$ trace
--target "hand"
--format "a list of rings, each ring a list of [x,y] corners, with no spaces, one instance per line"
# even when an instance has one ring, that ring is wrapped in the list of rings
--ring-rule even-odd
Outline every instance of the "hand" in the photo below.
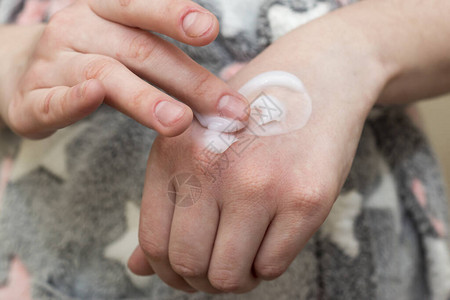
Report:
[[[366,116],[384,85],[384,71],[366,40],[357,40],[359,34],[338,21],[335,31],[342,33],[338,36],[329,30],[329,24],[318,21],[292,32],[275,43],[247,65],[230,81],[230,85],[237,88],[256,75],[269,70],[285,70],[298,76],[304,83],[313,101],[312,116],[305,128],[288,134],[268,137],[259,137],[243,151],[235,144],[216,160],[205,159],[205,151],[192,142],[190,130],[175,138],[158,137],[152,148],[149,159],[141,209],[140,231],[139,235],[140,245],[129,260],[130,269],[140,275],[155,273],[170,286],[187,291],[199,290],[211,293],[226,292],[243,293],[255,288],[261,280],[271,280],[282,274],[326,218],[349,172]],[[168,188],[171,178],[180,174],[189,174],[201,183],[201,196],[191,206],[175,205],[187,192],[185,186],[174,184],[178,199],[169,201]]]
[[[232,118],[247,119],[244,111],[247,101],[225,83],[197,64],[178,48],[147,30],[163,34],[185,43],[198,46],[210,43],[218,35],[218,21],[210,12],[189,0],[152,1],[79,1],[55,14],[46,26],[25,27],[19,26],[7,26],[0,28],[2,43],[0,53],[8,58],[14,56],[8,68],[3,68],[0,79],[1,89],[0,99],[2,117],[5,123],[19,134],[33,138],[41,138],[49,135],[58,129],[74,123],[94,111],[103,101],[145,125],[164,135],[170,136],[181,134],[192,122],[192,108],[204,114],[218,114]],[[183,101],[187,106],[161,91],[158,87]],[[151,86],[135,74],[156,85]],[[19,71],[16,65],[22,65]]]

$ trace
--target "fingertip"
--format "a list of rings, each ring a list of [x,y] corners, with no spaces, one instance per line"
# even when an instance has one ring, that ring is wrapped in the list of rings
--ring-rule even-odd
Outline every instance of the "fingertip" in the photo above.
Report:
[[[153,269],[148,262],[146,257],[140,246],[137,246],[136,248],[130,257],[128,261],[127,265],[131,272],[139,276],[147,276],[155,274],[154,270]]]
[[[215,15],[208,11],[204,9],[192,8],[186,8],[180,20],[180,27],[184,37],[184,42],[190,45],[195,46],[204,46],[209,44],[214,41],[217,37],[219,33],[219,23]]]
[[[247,98],[242,95],[239,94],[238,98],[240,98],[242,102],[243,102],[245,107],[244,106],[244,111],[242,115],[240,115],[239,120],[246,122],[249,120],[251,111],[250,104],[250,103]]]
[[[154,112],[156,118],[159,124],[155,129],[161,134],[168,137],[172,137],[177,136],[181,134],[190,127],[193,119],[193,113],[191,109],[183,103],[176,101],[175,102],[169,101],[161,101],[155,105]]]
[[[226,94],[220,98],[217,104],[217,110],[220,115],[236,120],[242,121],[243,122],[247,122],[249,118],[250,114],[250,105],[247,99],[243,96],[234,92],[233,94]]]
[[[191,126],[193,119],[193,113],[191,109],[189,108],[187,108],[183,117],[177,124],[173,129],[173,133],[171,135],[167,135],[168,137],[177,136],[183,133]]]
[[[90,79],[85,82],[85,95],[90,98],[99,101],[103,101],[106,95],[106,90],[103,84],[100,80],[96,79]]]
[[[94,111],[102,104],[106,94],[105,88],[100,80],[95,79],[91,79],[81,83],[77,88],[76,86],[78,97],[78,104],[79,112],[81,116],[86,116]]]
[[[212,13],[211,15],[213,19],[213,24],[210,30],[203,36],[199,38],[196,44],[193,44],[193,46],[197,46],[199,47],[208,45],[214,41],[215,41],[219,33],[220,29],[220,27],[218,19]]]

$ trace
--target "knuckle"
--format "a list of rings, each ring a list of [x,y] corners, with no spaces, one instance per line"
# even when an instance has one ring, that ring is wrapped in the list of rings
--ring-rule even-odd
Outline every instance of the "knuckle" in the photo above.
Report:
[[[148,237],[143,237],[143,235],[140,235],[139,238],[140,245],[143,251],[147,257],[154,261],[162,261],[166,259],[168,255],[166,246],[162,243],[160,243],[151,239],[147,236]]]
[[[170,250],[169,257],[170,263],[174,271],[178,274],[183,277],[190,278],[197,278],[201,277],[206,276],[207,271],[207,267],[203,266],[202,265],[197,258],[192,257],[185,252],[174,251]]]
[[[119,0],[119,3],[121,7],[128,7],[130,5],[131,1],[132,0]]]
[[[218,270],[209,273],[208,277],[209,281],[213,287],[223,292],[230,293],[237,292],[241,290],[242,286],[242,280],[236,276],[229,270]]]
[[[183,261],[172,262],[171,260],[171,265],[174,271],[181,276],[187,278],[197,278],[201,277],[205,274],[203,270],[194,264],[189,264]]]
[[[52,101],[54,101],[56,90],[54,89],[52,89],[46,96],[39,109],[39,111],[38,113],[44,118],[48,116],[50,112],[50,107],[52,103]]]
[[[212,74],[208,72],[204,71],[206,72],[199,72],[195,74],[192,74],[192,88],[194,92],[198,95],[202,95],[203,97],[211,92],[211,87],[209,83],[214,79]]]
[[[57,102],[56,95],[57,90],[53,87],[47,94],[43,100],[39,99],[38,104],[34,106],[34,115],[36,119],[42,126],[47,127],[51,126],[54,121],[56,115],[60,115],[59,112],[55,111],[58,106],[54,104]],[[62,101],[57,101],[60,102]]]
[[[233,171],[237,184],[237,188],[240,189],[245,196],[250,197],[255,196],[259,194],[264,195],[269,198],[272,190],[273,190],[275,182],[274,182],[272,174],[269,172],[257,170],[253,168],[244,166]]]
[[[322,211],[325,207],[325,205],[330,197],[325,189],[318,187],[320,188],[313,188],[309,189],[305,192],[302,195],[302,203],[303,201],[305,207],[308,211],[309,212],[318,212]]]
[[[74,18],[71,14],[69,9],[63,9],[54,13],[50,18],[42,36],[50,38],[53,40],[56,39],[63,39],[67,37],[65,28],[69,28],[72,27],[72,23]]]
[[[280,198],[277,194],[278,189],[277,182],[274,178],[271,173],[264,170],[261,172],[252,168],[245,166],[239,169],[233,170],[231,182],[233,183],[233,197],[229,199],[232,199],[237,197],[241,200],[239,202],[233,201],[227,201],[228,209],[234,211],[238,214],[250,213],[254,216],[264,216],[270,219],[273,217],[277,210],[278,202],[273,200]]]
[[[274,183],[272,174],[263,172],[265,173],[260,174],[254,179],[253,188],[256,190],[262,191],[265,195],[269,195],[268,194],[274,187]]]
[[[324,216],[329,209],[329,204],[332,197],[326,188],[319,187],[312,185],[307,188],[303,188],[299,191],[293,194],[295,194],[292,201],[289,202],[289,210],[295,213],[298,213],[312,217]]]
[[[93,59],[87,63],[84,67],[83,73],[86,80],[93,79],[97,79],[102,80],[108,77],[113,71],[117,64],[115,60],[111,58],[105,57],[100,57],[102,58],[97,58]]]
[[[257,276],[262,278],[265,280],[272,280],[282,275],[287,269],[287,267],[281,264],[272,264],[268,262],[265,262],[261,263],[255,262],[255,264],[254,268],[257,275]]]
[[[133,111],[138,111],[145,110],[144,106],[153,102],[152,97],[150,93],[147,89],[143,89],[138,91],[137,91],[132,94],[129,101],[128,100],[128,105],[130,106]]]
[[[41,121],[44,125],[51,126],[55,121],[59,121],[63,116],[67,117],[66,111],[68,111],[67,104],[69,103],[71,95],[69,91],[64,94],[62,98],[58,97],[57,90],[56,88],[52,88],[46,96],[43,102],[42,101],[40,107],[38,110],[38,116]]]
[[[133,36],[129,42],[130,43],[124,43],[129,46],[125,51],[127,58],[133,59],[140,63],[147,61],[150,57],[154,56],[159,48],[157,43],[148,35],[140,32]]]

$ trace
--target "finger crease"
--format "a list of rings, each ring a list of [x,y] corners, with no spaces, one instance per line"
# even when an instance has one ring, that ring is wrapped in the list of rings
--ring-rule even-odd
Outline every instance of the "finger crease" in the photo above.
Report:
[[[55,88],[54,90],[53,88],[48,94],[45,99],[43,107],[43,113],[45,114],[49,114],[50,110],[50,105],[51,101],[54,96],[56,92]]]

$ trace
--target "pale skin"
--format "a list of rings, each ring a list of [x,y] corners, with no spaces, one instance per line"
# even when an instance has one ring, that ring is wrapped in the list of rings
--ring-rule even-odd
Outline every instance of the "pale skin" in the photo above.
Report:
[[[196,63],[176,47],[153,34],[141,29],[154,31],[195,46],[207,45],[218,35],[219,26],[216,17],[200,6],[188,0],[166,1],[109,1],[92,1],[82,0],[54,15],[46,26],[0,26],[1,43],[0,52],[2,57],[0,91],[0,112],[3,122],[20,135],[31,138],[42,138],[91,114],[103,101],[146,126],[154,129],[165,136],[174,136],[184,131],[191,124],[194,109],[202,113],[246,120],[246,99],[208,71]],[[192,25],[192,13],[202,18],[198,27]],[[225,96],[227,102],[223,105],[219,101]],[[152,82],[154,86],[147,83],[142,79]],[[186,103],[177,102],[174,97]],[[162,88],[167,94],[156,88]]]
[[[302,130],[274,137],[260,137],[238,156],[227,150],[231,163],[227,168],[214,174],[218,180],[213,182],[197,167],[202,151],[191,142],[189,128],[177,137],[158,137],[150,153],[141,209],[139,245],[129,262],[130,269],[140,275],[156,274],[171,287],[187,291],[203,291],[212,293],[231,292],[240,293],[252,290],[263,280],[271,280],[281,275],[326,218],[348,174],[366,117],[374,104],[401,104],[450,91],[450,19],[446,14],[450,9],[449,1],[366,0],[338,11],[293,31],[276,42],[248,64],[226,84],[214,77],[204,92],[232,93],[253,77],[265,71],[282,70],[295,74],[302,80],[313,101],[313,112],[309,122]],[[102,77],[91,79],[90,88],[84,97],[86,106],[62,105],[55,110],[54,120],[47,115],[47,122],[40,122],[39,108],[45,103],[45,96],[20,99],[21,110],[36,119],[35,123],[23,125],[3,108],[11,106],[2,90],[2,115],[6,123],[18,132],[35,136],[46,135],[79,119],[92,111],[104,100],[144,124],[166,135],[178,135],[189,125],[191,116],[187,116],[171,131],[140,113],[121,108],[121,104],[128,107],[121,97],[108,97],[108,85]],[[202,182],[202,196],[193,206],[177,207],[167,198],[167,186],[172,176],[179,173],[194,173]],[[89,8],[108,19],[113,19],[118,23],[152,29],[148,23],[127,23],[132,19],[151,23],[139,7],[144,1],[136,0],[124,8],[117,5]],[[77,77],[76,69],[65,76],[79,79],[62,83],[49,80],[48,86],[74,86],[88,78]],[[167,34],[178,38],[179,21],[161,28]],[[40,46],[43,37],[42,28],[25,38]],[[190,61],[176,73],[205,71]],[[197,104],[186,91],[185,103],[195,109],[207,102],[206,97]],[[132,81],[139,81],[122,67],[117,69],[119,75]],[[182,80],[170,91],[175,95],[188,86]],[[152,77],[125,63],[121,65],[145,77]],[[22,74],[17,82],[28,82],[34,88],[33,81]],[[71,104],[75,98],[60,97],[60,102]],[[219,97],[216,93],[211,108],[215,112]],[[94,2],[79,2],[80,9],[84,9]],[[137,31],[125,27],[124,37]],[[207,44],[217,32],[197,44]],[[181,1],[166,1],[168,6],[186,2]],[[74,60],[84,61],[80,53]],[[154,103],[153,97],[141,101]],[[68,60],[56,61],[64,66]],[[98,55],[98,47],[90,50]],[[101,2],[96,3],[119,3],[119,1]],[[50,37],[61,37],[54,32]],[[25,96],[32,88],[21,93]],[[64,57],[63,53],[52,58]],[[119,20],[114,18],[129,16]]]
[[[450,2],[394,1],[367,0],[328,15],[288,34],[268,48],[231,79],[228,84],[237,89],[254,76],[266,71],[279,70],[290,72],[301,78],[313,101],[312,117],[307,125],[299,131],[275,137],[260,137],[238,157],[231,149],[226,151],[231,165],[220,172],[213,171],[218,180],[212,183],[197,165],[202,159],[202,150],[193,145],[188,132],[175,138],[159,137],[155,142],[149,158],[140,219],[140,246],[129,260],[129,267],[138,274],[156,274],[170,286],[187,291],[224,292],[243,293],[252,290],[263,280],[271,280],[281,275],[326,218],[345,180],[351,166],[364,122],[371,108],[376,104],[403,104],[450,91],[450,19],[444,12],[450,11]],[[171,177],[180,173],[191,173],[202,181],[202,196],[194,205],[187,207],[174,206],[167,198],[167,185]]]

